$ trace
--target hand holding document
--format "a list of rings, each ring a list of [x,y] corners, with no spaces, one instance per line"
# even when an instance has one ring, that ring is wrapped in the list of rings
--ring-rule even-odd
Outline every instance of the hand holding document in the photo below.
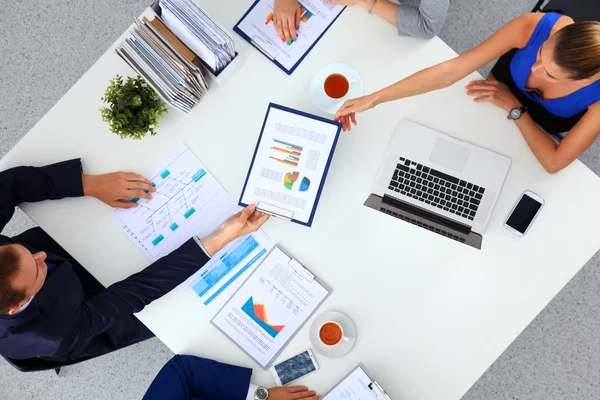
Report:
[[[327,30],[344,9],[346,7],[318,0],[299,0],[301,14],[299,27],[296,31],[296,38],[288,41],[283,37],[278,36],[274,24],[274,0],[257,0],[234,28],[235,31],[252,44],[287,73],[291,74],[306,55]]]
[[[306,225],[310,227],[340,131],[340,125],[332,121],[293,110],[274,104],[270,104],[240,200],[240,205],[257,204],[257,210]]]

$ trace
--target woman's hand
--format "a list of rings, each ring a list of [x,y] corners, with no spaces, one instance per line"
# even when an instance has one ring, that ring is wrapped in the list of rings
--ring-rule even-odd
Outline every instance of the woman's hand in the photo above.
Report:
[[[508,112],[514,108],[518,108],[523,107],[521,103],[505,84],[490,76],[485,80],[479,80],[470,82],[466,87],[468,95],[475,97],[474,102],[490,102],[503,109]]]
[[[301,15],[301,11],[300,6],[297,0],[275,0],[274,9],[274,16],[273,20],[278,36],[285,40],[286,42],[296,38],[296,30],[298,29]]]
[[[373,94],[346,101],[337,112],[334,119],[342,123],[343,132],[351,130],[351,121],[356,127],[357,123],[355,113],[362,112],[371,109],[376,105],[376,98]]]

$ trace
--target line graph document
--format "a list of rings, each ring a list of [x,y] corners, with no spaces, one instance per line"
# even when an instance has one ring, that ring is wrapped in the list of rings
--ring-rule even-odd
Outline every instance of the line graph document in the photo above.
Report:
[[[333,152],[340,128],[338,123],[271,104],[269,108],[242,196],[239,205],[256,204],[261,211],[269,212],[269,207],[274,207],[279,210],[285,210],[279,215],[309,225],[322,185],[325,180],[327,167]]]
[[[279,247],[275,247],[214,318],[212,323],[263,367],[266,368],[328,296],[331,291],[298,263],[285,254]]]
[[[211,232],[224,220],[223,215],[230,216],[237,207],[228,200],[227,192],[207,170],[197,157],[184,145],[159,164],[152,172],[146,175],[156,189],[151,200],[136,198],[130,200],[137,202],[138,207],[117,210],[114,217],[119,226],[150,259],[155,260],[171,252],[193,236],[203,232],[202,236]]]
[[[319,0],[299,0],[301,15],[297,38],[287,42],[282,38],[278,36],[274,25],[274,0],[259,0],[245,17],[239,23],[236,28],[243,32],[246,36],[278,62],[287,70],[291,70],[310,49],[343,10],[344,6],[337,5]]]

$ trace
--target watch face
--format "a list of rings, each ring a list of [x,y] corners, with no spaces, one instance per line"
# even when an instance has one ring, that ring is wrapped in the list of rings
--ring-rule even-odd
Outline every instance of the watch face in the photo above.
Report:
[[[514,120],[518,119],[521,117],[522,113],[520,109],[512,109],[510,112],[510,117]]]
[[[268,394],[269,394],[267,389],[260,387],[262,388],[258,388],[255,393],[255,399],[258,400],[267,400],[268,398]]]

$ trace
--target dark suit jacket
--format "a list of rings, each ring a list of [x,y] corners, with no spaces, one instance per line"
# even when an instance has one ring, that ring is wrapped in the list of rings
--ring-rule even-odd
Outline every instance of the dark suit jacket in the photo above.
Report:
[[[142,271],[106,288],[101,285],[41,229],[37,228],[12,238],[0,235],[0,244],[18,243],[27,247],[31,252],[44,251],[48,254],[48,261],[59,265],[54,272],[49,273],[43,286],[26,309],[15,315],[0,315],[0,354],[15,359],[46,357],[58,360],[72,360],[83,357],[104,354],[152,336],[145,326],[131,314],[141,311],[148,304],[166,294],[203,266],[210,259],[192,238],[169,255],[152,264]],[[0,172],[0,230],[10,219],[19,203],[83,196],[80,160],[72,160],[40,168],[30,167],[19,167]]]
[[[164,366],[154,380],[142,400],[245,400],[248,392],[252,370],[248,368],[239,367],[193,356],[177,355]]]

